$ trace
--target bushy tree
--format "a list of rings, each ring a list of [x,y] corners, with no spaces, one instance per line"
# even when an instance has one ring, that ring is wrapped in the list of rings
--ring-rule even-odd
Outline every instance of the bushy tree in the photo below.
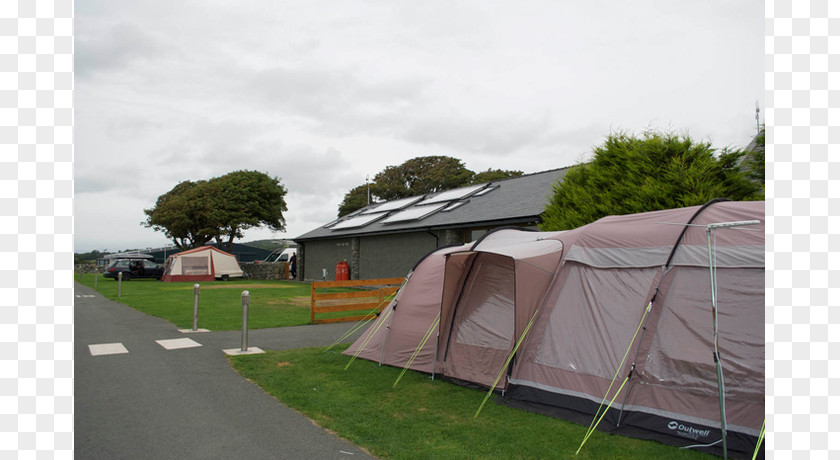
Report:
[[[762,126],[745,157],[744,164],[748,177],[755,182],[760,183],[762,187],[762,191],[764,190],[765,174],[765,127]]]
[[[554,188],[554,193],[542,216],[541,229],[547,231],[573,229],[608,215],[617,215],[698,205],[719,197],[735,200],[761,199],[760,186],[749,178],[739,166],[745,151],[724,149],[716,155],[716,150],[707,142],[696,142],[686,135],[677,135],[670,133],[646,132],[639,138],[624,133],[610,134],[604,144],[595,148],[593,161],[572,167]]]
[[[443,191],[468,185],[522,175],[521,171],[488,170],[477,174],[466,168],[461,160],[445,156],[425,156],[411,159],[398,166],[389,166],[375,176],[370,186],[371,201],[386,201]],[[338,211],[339,218],[367,205],[368,184],[364,184],[353,188],[346,193]]]
[[[219,243],[224,242],[229,251],[235,238],[242,238],[244,230],[262,226],[277,231],[285,231],[285,219],[282,213],[288,210],[284,199],[287,191],[278,178],[256,171],[235,171],[220,177],[209,180],[207,184],[208,190],[214,197],[215,206],[212,213],[212,220],[219,232],[215,237]]]
[[[518,177],[523,175],[522,171],[515,170],[507,171],[509,170],[489,169],[488,170],[474,174],[470,182],[472,184],[479,184],[494,181],[505,179],[512,177]]]
[[[163,232],[179,248],[183,250],[203,245],[217,236],[218,232],[211,222],[212,205],[206,191],[206,181],[184,181],[179,183],[168,192],[158,197],[155,204],[152,208],[143,210],[147,217],[143,225],[154,230]]]
[[[473,173],[465,167],[462,161],[451,157],[441,156],[425,156],[411,159],[398,166],[388,166],[374,177],[372,190],[381,200],[389,200],[429,193],[433,193],[458,187],[469,184]]]
[[[345,194],[343,201],[339,206],[338,213],[339,217],[349,214],[368,205],[368,192],[369,186],[365,184],[355,187]]]
[[[244,230],[262,225],[280,232],[286,228],[283,214],[287,209],[285,201],[286,189],[277,178],[255,171],[236,171],[225,175],[205,181],[183,181],[158,198],[154,207],[144,210],[147,218],[143,225],[161,232],[182,250],[201,246],[214,239],[220,243],[225,242],[229,251],[235,238],[241,238]]]

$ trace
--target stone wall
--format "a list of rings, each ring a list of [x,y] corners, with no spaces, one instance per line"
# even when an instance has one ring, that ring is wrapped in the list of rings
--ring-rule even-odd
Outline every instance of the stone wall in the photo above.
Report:
[[[283,262],[271,263],[262,263],[258,264],[251,262],[240,262],[239,264],[244,273],[243,277],[247,279],[274,280],[287,279],[286,272],[287,274],[288,264]],[[104,272],[104,267],[98,266],[91,264],[76,264],[74,268],[75,273],[88,274]]]
[[[244,278],[251,279],[270,280],[288,279],[287,274],[288,264],[284,262],[257,263],[247,262],[240,262],[239,264],[244,273]]]
[[[75,264],[74,268],[74,272],[83,274],[102,273],[104,272],[104,266],[98,266],[94,264]]]

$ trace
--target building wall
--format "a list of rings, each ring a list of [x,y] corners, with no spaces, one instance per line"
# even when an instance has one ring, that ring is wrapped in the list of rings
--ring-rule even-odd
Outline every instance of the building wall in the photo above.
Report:
[[[430,232],[424,231],[386,235],[361,236],[323,240],[311,240],[299,245],[298,254],[299,274],[306,280],[322,280],[321,268],[327,268],[327,280],[334,280],[336,263],[345,259],[351,267],[350,279],[367,279],[404,277],[421,258],[437,248],[453,244],[461,244],[473,241],[494,227],[474,227],[463,229],[450,229]]]
[[[367,279],[403,277],[411,270],[419,259],[435,249],[452,243],[455,239],[461,242],[463,231],[451,231],[420,232],[386,235],[353,237],[330,240],[312,240],[303,242],[302,255],[299,244],[299,263],[302,256],[302,274],[305,280],[322,280],[322,267],[327,269],[327,280],[335,280],[335,265],[342,260],[346,260],[351,266],[351,279]]]
[[[336,265],[339,261],[344,260],[350,261],[351,257],[351,238],[338,238],[338,239],[305,241],[304,245],[303,255],[299,249],[298,255],[300,267],[303,271],[302,274],[305,280],[322,280],[322,268],[327,270],[327,280],[335,280],[336,269]],[[303,264],[300,263],[300,259],[303,259]]]
[[[415,232],[402,234],[360,237],[359,270],[359,279],[368,279],[402,277],[406,276],[420,258],[432,251],[437,247],[445,245],[442,232],[435,232],[436,237],[426,232]]]

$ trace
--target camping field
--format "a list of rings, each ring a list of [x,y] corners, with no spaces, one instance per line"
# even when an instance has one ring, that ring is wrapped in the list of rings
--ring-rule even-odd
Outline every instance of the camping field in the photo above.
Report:
[[[595,432],[576,457],[575,453],[584,437],[587,427],[489,402],[476,419],[475,413],[485,395],[482,391],[466,388],[409,370],[394,388],[400,370],[359,359],[345,369],[351,357],[340,354],[345,344],[328,351],[324,348],[312,348],[229,358],[233,367],[242,375],[288,406],[304,414],[320,425],[383,459],[709,459],[717,457],[653,442]]]
[[[200,282],[199,309],[199,327],[215,331],[240,329],[242,317],[241,295],[244,290],[249,290],[251,300],[249,306],[249,329],[304,325],[310,323],[310,284],[291,281],[233,280],[226,281]],[[122,283],[122,297],[118,298],[118,282],[100,275],[96,283],[96,290],[107,298],[121,302],[147,314],[165,319],[181,328],[192,328],[194,299],[193,282],[164,283],[153,279],[134,279]],[[75,274],[76,281],[90,287],[94,286],[94,274]]]
[[[473,417],[486,393],[408,371],[397,386],[392,386],[402,370],[357,359],[345,370],[351,358],[339,353],[349,345],[341,344],[332,349],[312,348],[227,358],[235,370],[286,405],[304,414],[316,423],[383,459],[529,459],[533,458],[570,459],[702,459],[715,457],[658,443],[595,432],[578,454],[574,455],[587,431],[584,426],[495,404],[491,400],[477,418]],[[241,292],[247,289],[251,293],[250,328],[282,327],[308,324],[310,285],[297,281],[242,281],[201,282],[199,327],[214,330],[238,330],[241,326]],[[123,283],[122,297],[117,298],[117,282],[99,276],[95,288],[106,297],[126,304],[142,312],[165,319],[182,328],[192,327],[193,283],[164,283],[154,280],[136,279]],[[93,274],[77,274],[75,280],[92,288],[94,284]]]

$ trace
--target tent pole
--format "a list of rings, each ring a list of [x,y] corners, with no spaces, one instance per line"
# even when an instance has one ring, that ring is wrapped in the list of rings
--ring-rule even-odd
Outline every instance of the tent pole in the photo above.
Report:
[[[642,334],[639,338],[636,351],[633,359],[631,363],[631,369],[635,369],[638,356],[641,347],[641,343],[643,339],[646,332],[646,325],[650,316],[646,316],[642,328]],[[623,412],[625,408],[632,387],[628,387],[628,391],[625,393],[616,423],[616,427],[619,427],[623,416]],[[648,306],[648,314],[656,297],[655,293]],[[658,287],[656,292],[658,293]]]
[[[747,221],[725,222],[708,224],[705,226],[707,237],[711,294],[711,304],[713,316],[713,338],[714,352],[713,357],[715,362],[717,374],[720,411],[720,417],[723,453],[725,460],[728,459],[725,408],[725,394],[724,383],[720,358],[718,342],[719,335],[718,324],[716,267],[716,259],[713,250],[712,235],[712,231],[721,228],[728,228],[760,224],[758,220]]]
[[[384,357],[385,345],[389,336],[390,326],[392,319],[392,315],[389,315],[388,322],[386,326],[385,335],[382,342],[380,355],[379,366],[381,367],[384,361]],[[392,308],[392,313],[396,309],[397,303],[394,299],[394,304]]]
[[[658,280],[656,282],[656,287],[647,308],[646,315],[650,312],[659,292],[659,288],[663,278],[668,269],[667,266],[662,266]],[[642,328],[642,336],[640,336],[637,348],[632,361],[631,368],[634,369],[636,364],[641,347],[642,341],[646,332],[646,326],[650,316],[646,316]],[[628,399],[631,388],[628,388],[628,390],[625,394],[617,420],[616,427],[619,427],[622,419],[624,410]]]
[[[711,226],[707,226],[706,228],[709,257],[711,296],[711,305],[713,314],[714,352],[714,358],[717,374],[718,387],[720,410],[720,416],[722,443],[723,454],[725,460],[728,458],[725,410],[725,397],[724,384],[718,346],[718,323],[717,300],[716,292],[717,290],[715,264],[712,248]]]
[[[438,325],[436,335],[436,344],[433,361],[432,366],[432,370],[431,379],[434,380],[435,376],[436,369],[436,365],[438,354],[439,345],[440,331],[440,327],[438,323]]]
[[[388,323],[386,326],[385,336],[383,339],[381,349],[379,364],[380,368],[384,362],[384,357],[385,345],[387,341],[389,334],[390,330],[390,326],[392,319],[390,314],[388,318]],[[404,287],[412,275],[414,271],[412,269],[406,276],[403,282],[400,286],[400,290]],[[395,293],[395,298],[390,302],[393,303],[392,312],[396,310],[398,303],[397,295]],[[378,308],[381,308],[381,304],[380,304]]]

